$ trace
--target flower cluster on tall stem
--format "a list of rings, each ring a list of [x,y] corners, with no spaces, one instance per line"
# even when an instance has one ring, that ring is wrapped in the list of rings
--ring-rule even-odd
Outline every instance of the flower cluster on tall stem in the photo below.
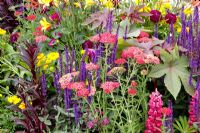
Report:
[[[157,89],[153,92],[152,92],[150,96],[149,107],[148,115],[149,115],[147,120],[146,121],[146,128],[145,133],[161,133],[162,131],[161,132],[162,120],[162,110],[163,102],[161,98],[162,96],[157,90]]]

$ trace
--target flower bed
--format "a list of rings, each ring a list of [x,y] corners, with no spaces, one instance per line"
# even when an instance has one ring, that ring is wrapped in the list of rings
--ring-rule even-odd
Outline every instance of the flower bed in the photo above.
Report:
[[[0,132],[13,132],[22,131],[28,133],[59,132],[97,132],[136,133],[140,132],[149,133],[167,133],[182,132],[193,133],[200,132],[200,100],[200,47],[199,2],[173,2],[160,0],[156,1],[153,0],[148,2],[139,0],[133,1],[107,0],[87,0],[83,1],[65,0],[40,0],[20,1],[14,2],[7,0],[2,2],[4,6],[0,4],[0,11],[2,10],[0,27],[0,74],[0,100],[2,103],[0,106]],[[6,5],[9,9],[4,9]]]

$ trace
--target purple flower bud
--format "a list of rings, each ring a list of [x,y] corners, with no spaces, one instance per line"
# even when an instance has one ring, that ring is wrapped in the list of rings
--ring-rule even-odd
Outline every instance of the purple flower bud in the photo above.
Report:
[[[157,10],[152,10],[149,12],[153,15],[150,16],[150,20],[155,23],[158,23],[162,18],[161,12]]]
[[[176,15],[171,13],[167,13],[165,17],[166,22],[169,24],[172,24],[170,23],[174,24],[175,23],[177,19]]]

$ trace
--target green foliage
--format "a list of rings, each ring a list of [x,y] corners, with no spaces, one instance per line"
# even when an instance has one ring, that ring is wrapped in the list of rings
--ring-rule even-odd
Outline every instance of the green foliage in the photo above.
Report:
[[[161,64],[154,66],[153,67],[148,76],[151,77],[155,78],[159,78],[165,75],[164,81],[165,85],[170,93],[172,94],[175,99],[178,95],[181,89],[181,82],[184,87],[186,92],[191,95],[195,94],[194,93],[194,89],[193,87],[189,85],[188,80],[189,82],[189,77],[190,75],[188,69],[187,71],[188,63],[188,59],[184,56],[179,56],[179,53],[178,48],[176,45],[175,47],[169,54],[167,51],[163,50],[161,50],[161,59],[163,62],[163,64]]]
[[[186,117],[184,116],[180,116],[178,120],[175,120],[175,121],[174,125],[173,125],[177,132],[178,131],[180,133],[194,133],[198,131],[193,127],[190,127],[190,124],[189,126],[188,121]]]

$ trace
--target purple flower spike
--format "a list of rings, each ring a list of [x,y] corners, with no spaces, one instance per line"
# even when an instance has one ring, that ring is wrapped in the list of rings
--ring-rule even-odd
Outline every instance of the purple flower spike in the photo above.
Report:
[[[186,23],[184,11],[184,7],[182,7],[181,18],[182,27],[180,37],[180,41],[181,39],[180,45],[181,43],[184,48],[186,47],[186,41],[187,43],[186,39],[187,41],[186,34],[187,34],[186,27]]]
[[[42,87],[41,85],[42,89],[42,94],[45,98],[47,90],[46,76],[43,70],[42,73]]]
[[[71,101],[69,93],[70,93],[68,89],[66,88],[64,91],[64,100],[66,112],[69,112],[70,106],[70,101]]]
[[[127,38],[128,30],[128,26],[126,26],[125,31],[123,39],[124,38],[125,41]]]
[[[67,47],[65,47],[65,57],[66,65],[65,72],[66,74],[69,73],[69,66],[70,62],[69,59],[69,55]]]
[[[78,104],[75,102],[73,106],[74,108],[75,122],[77,125],[79,122],[79,117],[78,108]]]
[[[112,57],[111,56],[112,60],[112,62],[113,64],[116,58],[116,54],[118,45],[118,41],[119,27],[121,26],[118,25],[116,36],[116,41],[113,48]]]
[[[172,102],[170,99],[168,102],[168,107],[171,111],[170,115],[166,116],[164,123],[164,124],[166,131],[166,132],[173,133],[174,133],[173,128],[173,109]]]
[[[60,91],[60,87],[61,89],[59,81],[60,77],[59,75],[58,68],[56,67],[54,75],[54,86],[56,89],[58,94],[60,94],[61,90]]]
[[[59,61],[60,73],[60,78],[62,76],[63,68],[62,58],[62,54],[60,50],[59,53]]]
[[[198,7],[197,5],[194,9],[194,20],[193,18],[194,24],[194,28],[196,31],[196,35],[198,35],[198,31],[199,27],[198,28],[199,20],[199,12]]]
[[[158,23],[156,23],[155,26],[154,37],[158,38]]]

